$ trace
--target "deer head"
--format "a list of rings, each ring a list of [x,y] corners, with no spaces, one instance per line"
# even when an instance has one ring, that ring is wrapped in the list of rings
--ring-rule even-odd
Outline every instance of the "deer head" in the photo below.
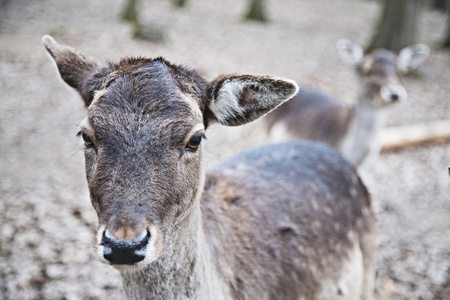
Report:
[[[399,101],[406,99],[407,95],[406,90],[401,82],[401,76],[418,68],[425,60],[429,55],[430,50],[426,45],[418,44],[406,47],[396,55],[390,51],[383,49],[377,49],[372,52],[365,55],[363,49],[357,44],[348,40],[340,40],[335,44],[339,55],[344,62],[352,65],[356,68],[356,72],[359,83],[359,98],[361,106],[365,104],[375,108],[381,108]]]

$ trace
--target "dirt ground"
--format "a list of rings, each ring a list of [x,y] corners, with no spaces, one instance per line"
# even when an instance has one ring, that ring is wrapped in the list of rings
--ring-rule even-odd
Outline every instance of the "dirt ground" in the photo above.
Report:
[[[242,73],[267,74],[292,78],[304,85],[311,85],[349,101],[355,96],[352,70],[339,61],[334,49],[335,40],[345,37],[366,45],[379,12],[378,2],[365,0],[268,0],[269,24],[241,23],[246,1],[233,0],[225,1],[189,0],[186,9],[174,9],[169,0],[144,0],[141,12],[142,20],[164,30],[166,34],[166,43],[158,44],[131,39],[131,26],[118,20],[123,1],[91,0],[66,1],[50,0],[2,0],[0,4],[0,299],[122,299],[121,282],[117,271],[98,262],[93,253],[93,233],[97,220],[90,203],[85,180],[81,142],[74,137],[85,112],[77,93],[64,85],[47,56],[41,43],[43,34],[51,34],[59,41],[73,46],[103,61],[114,60],[124,56],[163,56],[171,61],[196,68],[209,79],[223,73]],[[450,210],[448,165],[450,144],[444,143],[406,149],[381,155],[366,181],[376,206],[381,237],[377,268],[377,299],[450,299]],[[389,125],[403,125],[450,118],[450,53],[435,48],[445,30],[445,14],[427,9],[421,16],[419,41],[432,47],[431,55],[417,75],[404,79],[410,98],[394,108]],[[227,128],[215,127],[208,133],[207,158],[211,161],[264,142],[258,122],[242,128]]]

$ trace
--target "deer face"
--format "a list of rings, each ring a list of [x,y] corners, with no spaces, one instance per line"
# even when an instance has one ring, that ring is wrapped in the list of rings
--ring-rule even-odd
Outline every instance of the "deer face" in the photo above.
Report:
[[[353,65],[356,69],[357,77],[359,81],[359,98],[362,102],[361,105],[368,105],[374,108],[381,108],[400,101],[406,99],[407,95],[406,90],[401,82],[401,75],[418,68],[429,55],[429,48],[424,45],[418,44],[407,47],[401,50],[398,56],[388,50],[378,49],[368,54],[364,55],[363,50],[360,46],[348,40],[339,40],[336,44],[337,51],[343,61]]]
[[[401,76],[400,70],[397,63],[397,59],[395,55],[388,51],[380,49],[365,56],[357,68],[357,76],[360,82],[360,99],[363,101],[368,101],[370,106],[377,108],[383,107],[406,99],[407,93],[400,80]]]
[[[92,203],[99,217],[99,227],[97,241],[97,252],[103,261],[116,265],[144,264],[157,258],[164,250],[167,238],[176,223],[181,221],[186,216],[201,193],[203,178],[201,158],[201,142],[205,135],[202,111],[199,105],[201,94],[183,94],[165,63],[159,60],[145,62],[139,61],[137,66],[133,66],[131,61],[123,62],[119,69],[101,79],[107,84],[101,91],[95,92],[93,100],[87,109],[87,116],[80,126],[80,133],[85,143],[86,174]],[[125,72],[122,68],[131,69]]]
[[[209,84],[195,72],[171,64],[163,59],[127,59],[104,68],[75,50],[58,44],[47,35],[43,40],[48,51],[56,62],[62,78],[71,86],[77,89],[86,104],[87,115],[80,125],[79,136],[84,140],[86,173],[92,204],[97,213],[99,224],[96,243],[97,253],[101,261],[122,268],[129,266],[143,267],[161,256],[170,240],[175,238],[178,224],[189,220],[192,210],[198,209],[204,182],[204,170],[202,160],[202,143],[207,125],[213,121],[226,125],[244,124],[267,113],[297,93],[298,87],[293,81],[263,76],[221,76]]]

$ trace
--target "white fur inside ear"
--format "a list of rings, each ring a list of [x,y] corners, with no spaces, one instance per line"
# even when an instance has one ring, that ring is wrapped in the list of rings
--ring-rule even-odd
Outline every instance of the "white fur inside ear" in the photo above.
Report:
[[[404,73],[409,72],[418,68],[426,59],[430,55],[430,50],[428,46],[420,44],[416,44],[403,48],[400,52],[398,56],[398,65],[400,70]]]
[[[361,46],[349,40],[341,39],[343,40],[338,40],[336,43],[336,48],[339,55],[342,61],[349,64],[355,65],[359,64],[362,60],[364,55],[364,52]]]
[[[226,80],[223,84],[218,94],[217,99],[213,99],[210,105],[210,109],[215,115],[220,124],[225,124],[227,119],[234,118],[237,116],[243,116],[244,112],[243,108],[239,105],[239,98],[245,86],[249,84],[249,81],[237,80]]]
[[[295,81],[287,79],[268,76],[257,76],[246,75],[236,77],[234,76],[224,80],[221,85],[216,95],[216,98],[212,98],[209,106],[219,123],[232,126],[241,125],[252,121],[264,115],[295,95],[298,90],[298,86]]]

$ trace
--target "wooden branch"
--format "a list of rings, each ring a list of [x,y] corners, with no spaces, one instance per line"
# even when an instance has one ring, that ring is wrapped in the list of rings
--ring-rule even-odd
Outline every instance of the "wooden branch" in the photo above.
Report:
[[[441,143],[450,141],[450,120],[441,120],[430,122],[417,124],[404,126],[388,127],[381,132],[380,140],[382,147],[382,152],[390,151],[396,149],[413,146],[421,145],[427,143]]]

